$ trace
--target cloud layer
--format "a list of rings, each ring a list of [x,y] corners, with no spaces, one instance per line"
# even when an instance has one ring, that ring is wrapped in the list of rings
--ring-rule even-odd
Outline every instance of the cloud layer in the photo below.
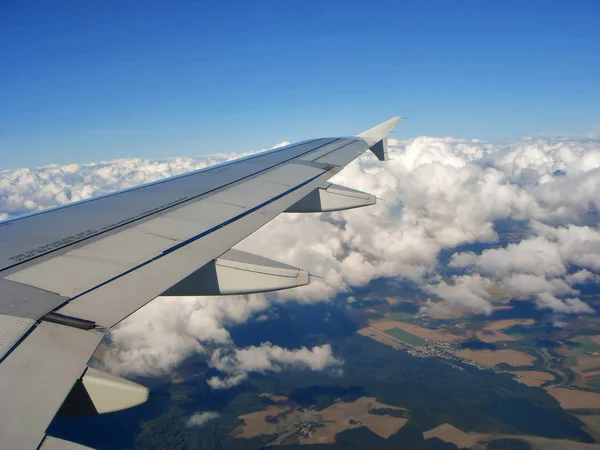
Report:
[[[203,412],[196,413],[189,417],[186,423],[186,427],[200,427],[204,425],[209,421],[217,418],[221,415],[216,412],[207,411]]]
[[[597,228],[600,193],[600,142],[592,140],[545,139],[495,143],[449,138],[423,137],[402,141],[390,140],[390,162],[380,163],[367,153],[335,177],[332,181],[377,195],[381,200],[375,207],[328,214],[283,214],[236,247],[310,270],[325,279],[299,289],[274,294],[216,298],[160,298],[138,312],[112,332],[113,347],[105,361],[114,372],[151,374],[172,369],[190,354],[204,354],[209,364],[223,375],[208,381],[214,388],[231,386],[247,378],[248,374],[293,369],[330,370],[341,365],[329,346],[285,350],[267,343],[258,347],[236,348],[226,328],[265,312],[275,302],[297,301],[306,302],[323,301],[381,276],[414,281],[430,298],[422,311],[443,314],[455,310],[488,315],[492,310],[493,292],[502,291],[514,297],[521,297],[560,314],[580,314],[594,312],[579,296],[582,283],[598,283],[600,267],[600,233]],[[84,165],[54,166],[0,172],[0,217],[8,217],[73,201],[202,167],[243,155],[220,155],[197,159],[179,158],[166,161],[120,160]],[[499,245],[498,223],[521,223],[508,244]],[[442,260],[443,251],[451,253],[447,267]]]

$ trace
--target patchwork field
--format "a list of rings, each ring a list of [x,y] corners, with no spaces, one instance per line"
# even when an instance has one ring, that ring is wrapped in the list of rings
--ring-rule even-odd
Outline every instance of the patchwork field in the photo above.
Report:
[[[259,396],[267,398],[272,401],[276,403],[282,403],[287,401],[289,399],[285,396],[281,395],[282,396],[278,396],[268,393],[263,393]]]
[[[583,422],[590,431],[594,435],[596,440],[599,441],[600,437],[600,415],[577,415],[576,417]]]
[[[480,340],[484,342],[491,343],[506,341],[514,341],[517,339],[514,337],[497,331],[487,330],[483,330],[476,332],[476,337]]]
[[[374,397],[363,397],[351,403],[336,403],[321,411],[320,410],[323,426],[315,429],[312,438],[300,438],[300,444],[334,443],[336,435],[346,430],[363,426],[385,439],[394,434],[409,421],[405,418],[371,414],[368,411],[375,409],[392,409],[400,411],[404,409],[402,408],[386,405],[376,401]]]
[[[457,355],[474,361],[488,367],[493,367],[501,363],[505,363],[515,367],[532,365],[536,358],[532,356],[522,352],[514,350],[461,350],[456,353]]]
[[[381,321],[372,322],[371,326],[384,331],[391,329],[398,328],[422,339],[446,342],[453,342],[462,339],[462,337],[442,330],[437,330],[425,328],[412,324],[396,321],[383,320]]]
[[[416,315],[412,313],[402,312],[393,312],[390,314],[390,318],[394,321],[402,321],[406,320],[411,319]]]
[[[391,329],[385,330],[385,333],[390,335],[405,343],[416,346],[426,346],[428,342],[419,337],[409,333],[399,328],[393,328]]]
[[[546,387],[547,392],[557,399],[563,409],[595,409],[600,408],[600,393],[582,391],[557,387]]]
[[[460,448],[470,448],[477,444],[481,439],[479,434],[474,434],[466,433],[459,429],[447,423],[422,433],[425,440],[433,438],[438,438],[446,442],[452,443]]]
[[[593,389],[597,391],[600,391],[600,376],[595,376],[590,378],[586,377],[586,383]]]
[[[480,444],[500,439],[519,439],[528,442],[535,450],[600,450],[600,445],[583,443],[561,439],[551,439],[534,436],[524,436],[500,434],[467,433],[447,423],[446,423],[423,433],[424,439],[438,438],[446,442],[451,443],[460,448],[480,448]]]
[[[576,360],[578,369],[582,371],[586,371],[598,368],[600,368],[600,356],[578,356]]]
[[[515,371],[510,373],[517,375],[516,380],[520,382],[529,386],[537,387],[542,385],[547,381],[552,381],[556,378],[551,374],[546,372],[538,371]]]
[[[243,420],[245,424],[236,428],[232,433],[235,437],[246,438],[250,438],[262,435],[282,434],[290,430],[291,425],[301,416],[301,412],[297,411],[294,407],[275,405],[269,407],[265,410],[252,413],[238,417]]]
[[[506,319],[502,320],[487,322],[483,329],[495,331],[500,331],[515,325],[531,325],[536,322],[532,319]]]
[[[574,354],[583,354],[595,352],[600,352],[600,344],[596,340],[599,336],[581,336],[572,340],[576,342],[581,346],[573,349]]]
[[[244,423],[235,429],[232,434],[236,438],[251,438],[262,435],[278,435],[277,439],[272,444],[283,444],[295,441],[303,444],[334,443],[336,435],[346,430],[354,428],[365,427],[383,438],[387,438],[394,434],[408,422],[406,418],[387,415],[373,414],[368,411],[385,409],[404,412],[403,408],[384,404],[371,397],[362,397],[353,402],[342,402],[336,403],[320,411],[310,410],[304,410],[293,405],[273,405],[264,410],[240,416]],[[296,436],[296,425],[302,422],[307,422],[319,424],[312,431],[312,437]]]
[[[390,335],[383,331],[373,327],[369,326],[361,329],[356,332],[359,334],[368,337],[381,343],[390,346],[395,349],[404,348],[400,340]]]

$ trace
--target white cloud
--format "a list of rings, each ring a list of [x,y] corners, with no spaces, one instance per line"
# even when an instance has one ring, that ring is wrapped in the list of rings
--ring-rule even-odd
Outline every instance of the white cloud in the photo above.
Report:
[[[231,337],[226,329],[227,325],[242,323],[254,314],[265,310],[269,304],[264,295],[250,295],[246,296],[200,297],[161,297],[152,302],[111,332],[112,347],[102,362],[114,373],[147,375],[168,372],[178,365],[184,359],[194,354],[210,355],[210,346],[220,345],[231,346]]]
[[[576,313],[574,314],[590,313],[594,311],[590,306],[583,302],[578,298],[569,298],[561,300],[548,293],[537,294],[537,305],[541,308],[551,309],[556,312],[565,313]]]
[[[490,314],[493,308],[489,300],[491,296],[487,291],[492,285],[491,281],[478,275],[472,276],[460,276],[454,277],[451,284],[444,281],[435,284],[424,286],[427,291],[440,297],[456,308],[476,313]],[[431,301],[422,308],[421,312],[430,313],[434,311]]]
[[[561,227],[552,227],[539,223],[533,222],[533,230],[545,238],[549,242],[555,244],[560,255],[565,261],[592,270],[600,271],[600,233],[598,229],[587,226],[583,226],[569,225]]]
[[[575,294],[577,293],[565,279],[557,278],[553,278],[549,279],[542,275],[538,275],[522,273],[512,274],[496,280],[499,285],[505,288],[506,292],[514,296],[530,296],[536,294],[545,292],[560,295]]]
[[[196,413],[189,417],[186,423],[186,427],[200,427],[204,425],[209,421],[217,418],[221,415],[219,413],[210,411],[200,412]]]
[[[266,295],[213,298],[159,298],[135,314],[112,332],[113,346],[104,363],[115,372],[152,374],[170,370],[191,354],[204,355],[223,375],[210,381],[216,388],[238,383],[255,371],[242,369],[249,366],[244,355],[256,355],[256,361],[267,361],[268,370],[299,367],[273,356],[295,351],[265,346],[238,350],[232,344],[227,327],[264,314],[274,302],[296,301],[305,302],[323,301],[380,277],[409,279],[432,297],[422,310],[442,314],[447,307],[485,315],[492,310],[490,291],[500,287],[513,296],[531,297],[539,306],[561,313],[588,313],[591,308],[578,298],[577,284],[598,282],[600,267],[600,233],[597,228],[600,194],[600,142],[591,140],[541,139],[497,143],[451,138],[421,137],[409,140],[390,140],[391,161],[381,163],[368,153],[342,171],[331,181],[378,195],[383,200],[371,208],[326,214],[283,214],[239,244],[239,248],[301,267],[325,278],[303,288]],[[7,217],[58,205],[192,170],[236,157],[253,153],[151,161],[126,159],[82,165],[49,166],[0,172],[0,218]],[[470,244],[499,245],[494,223],[500,220],[520,220],[527,224],[526,234],[507,246],[475,251],[459,251],[452,255],[448,266],[465,272],[450,278],[441,277],[439,252]]]
[[[596,275],[589,271],[585,269],[578,271],[568,275],[566,277],[567,282],[571,285],[577,284],[581,284],[587,282],[592,282],[596,284],[600,281],[600,276]]]
[[[517,244],[510,244],[505,248],[499,248],[486,250],[478,257],[475,265],[480,272],[485,275],[498,277],[514,273],[524,273],[528,274],[557,276],[566,273],[566,268],[557,247],[545,239],[540,237],[536,237],[529,239],[523,240]]]
[[[458,268],[466,268],[472,266],[476,263],[478,258],[476,254],[470,250],[466,252],[458,252],[453,254],[448,264],[449,267]]]
[[[227,376],[225,378],[213,377],[208,380],[208,384],[215,389],[226,388],[236,385],[245,380],[250,372],[264,374],[268,372],[279,372],[285,369],[306,369],[314,371],[323,371],[328,369],[337,368],[343,365],[343,361],[335,357],[330,345],[326,344],[309,349],[305,347],[291,350],[280,347],[267,342],[258,346],[252,346],[242,349],[237,348],[229,351],[222,348],[215,351],[208,364]]]
[[[496,286],[502,286],[507,293],[517,296],[536,296],[537,305],[563,313],[591,313],[593,309],[577,298],[560,300],[555,296],[577,295],[578,291],[572,286],[587,282],[598,282],[598,276],[591,271],[600,269],[600,232],[596,229],[586,226],[570,225],[555,227],[532,221],[530,230],[537,235],[502,248],[486,249],[479,256],[471,252],[452,254],[449,266],[454,267],[468,267],[479,276],[485,276]],[[431,290],[451,302],[457,303],[445,290],[440,293]],[[469,295],[477,295],[473,290],[469,288]],[[572,271],[571,267],[578,267],[582,270]],[[463,302],[469,296],[462,295]],[[464,282],[464,277],[460,278]]]

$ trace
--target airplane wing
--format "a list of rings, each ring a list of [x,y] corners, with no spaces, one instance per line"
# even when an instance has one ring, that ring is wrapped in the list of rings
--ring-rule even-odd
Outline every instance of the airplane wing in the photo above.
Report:
[[[374,196],[326,182],[346,165],[369,148],[381,160],[387,160],[387,134],[403,117],[395,117],[357,136],[309,140],[156,182],[13,219],[0,223],[0,441],[3,449],[75,449],[83,446],[44,435],[55,414],[86,415],[115,411],[143,403],[148,397],[148,389],[129,381],[86,366],[107,331],[159,295],[209,295],[263,292],[300,286],[309,282],[308,272],[259,256],[231,249],[234,245],[283,212],[316,212],[340,210],[375,204]]]

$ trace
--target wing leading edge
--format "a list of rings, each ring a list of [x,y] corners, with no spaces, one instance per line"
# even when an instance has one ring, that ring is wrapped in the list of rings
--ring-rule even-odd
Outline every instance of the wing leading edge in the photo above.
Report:
[[[380,160],[387,160],[387,134],[402,118],[396,117],[353,137],[311,140],[153,183],[0,223],[0,396],[4,406],[0,411],[0,437],[8,449],[56,448],[58,440],[44,436],[46,428],[59,409],[76,414],[99,413],[133,406],[147,399],[147,390],[128,381],[87,368],[87,364],[106,331],[161,294],[180,295],[206,295],[258,292],[295,287],[309,282],[308,272],[272,260],[231,249],[234,245],[283,212],[319,212],[354,208],[376,203],[374,196],[326,182],[346,165],[369,148]]]

